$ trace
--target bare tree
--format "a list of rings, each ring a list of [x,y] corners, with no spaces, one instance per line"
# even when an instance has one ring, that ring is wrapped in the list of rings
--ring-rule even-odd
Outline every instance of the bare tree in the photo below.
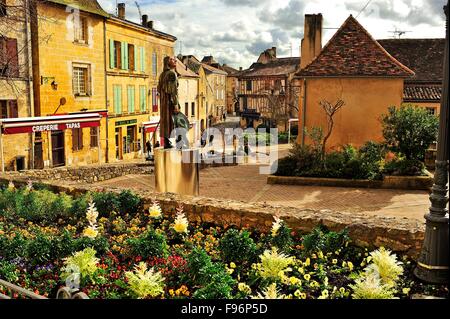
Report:
[[[267,103],[265,107],[261,109],[263,113],[266,118],[270,119],[271,122],[276,124],[280,123],[284,123],[286,125],[287,121],[290,119],[298,116],[298,102],[300,91],[300,86],[289,85],[286,89],[282,87],[283,88],[277,88],[271,92],[266,94]]]
[[[319,103],[325,112],[327,117],[327,132],[323,139],[322,148],[322,156],[326,155],[325,154],[326,148],[326,144],[332,133],[334,126],[334,117],[337,113],[345,104],[345,102],[341,100],[339,100],[334,104],[330,103],[329,101],[323,100],[319,102]]]

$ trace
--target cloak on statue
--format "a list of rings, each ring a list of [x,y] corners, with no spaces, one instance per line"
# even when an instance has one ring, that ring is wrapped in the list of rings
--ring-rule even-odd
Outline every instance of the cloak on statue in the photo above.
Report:
[[[160,97],[160,117],[161,137],[164,141],[164,143],[168,143],[171,133],[174,128],[172,117],[176,108],[179,109],[178,92],[178,82],[177,75],[175,70],[170,68],[169,63],[170,57],[164,57],[164,68],[162,73],[160,76],[158,86],[158,90]]]

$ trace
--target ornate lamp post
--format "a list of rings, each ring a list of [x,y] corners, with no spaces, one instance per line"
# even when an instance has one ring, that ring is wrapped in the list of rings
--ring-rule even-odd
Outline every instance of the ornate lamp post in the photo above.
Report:
[[[448,136],[448,118],[449,98],[448,94],[449,78],[449,40],[448,17],[448,1],[444,9],[446,16],[446,38],[445,51],[444,74],[443,93],[441,101],[440,120],[440,124],[434,186],[430,197],[431,205],[430,212],[425,216],[426,222],[426,227],[425,238],[421,254],[418,261],[418,265],[414,272],[417,277],[426,282],[438,284],[439,283],[448,283],[449,267],[449,221],[447,205],[449,200],[448,195],[448,181],[449,177],[448,166],[449,155],[448,146],[449,141]]]

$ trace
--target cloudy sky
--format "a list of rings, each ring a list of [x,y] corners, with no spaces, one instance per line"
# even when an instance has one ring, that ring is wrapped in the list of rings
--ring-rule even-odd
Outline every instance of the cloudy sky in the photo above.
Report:
[[[294,0],[138,0],[143,14],[148,14],[156,29],[176,36],[178,39],[174,53],[193,54],[200,58],[206,55],[213,55],[219,62],[228,64],[236,68],[241,66],[245,69],[251,65],[263,50],[276,45],[279,57],[299,56],[299,48],[303,33],[304,13],[323,13],[324,19],[324,31],[323,46],[328,41],[349,15],[353,14],[368,31],[377,39],[392,38],[394,30],[409,31],[402,38],[445,38],[445,16],[443,12],[444,0]],[[126,3],[126,18],[136,22],[140,20],[135,0],[117,1]],[[111,13],[115,13],[116,0],[98,0],[105,10]]]

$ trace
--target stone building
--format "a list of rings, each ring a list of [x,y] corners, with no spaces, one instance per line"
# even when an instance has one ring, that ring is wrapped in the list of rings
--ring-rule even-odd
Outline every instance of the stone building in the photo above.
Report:
[[[4,119],[25,118],[33,116],[33,86],[31,70],[31,52],[30,41],[31,35],[29,23],[29,14],[24,0],[2,0],[0,3],[0,121]],[[6,170],[25,169],[33,166],[33,152],[30,146],[33,133],[5,134],[2,129],[0,145],[2,154],[1,153],[2,168]]]
[[[389,106],[399,106],[403,103],[404,82],[413,78],[415,73],[392,56],[375,40],[352,15],[348,18],[323,49],[321,44],[322,32],[322,15],[305,15],[305,37],[302,42],[301,70],[297,74],[302,86],[301,94],[299,100],[299,134],[298,143],[304,144],[309,142],[305,129],[309,130],[314,127],[322,127],[325,131],[328,124],[325,113],[320,104],[321,100],[334,104],[341,100],[346,103],[343,107],[334,117],[334,129],[327,145],[329,149],[337,148],[346,144],[351,144],[357,147],[368,141],[382,141],[382,131],[379,119],[381,115],[387,113]]]
[[[299,57],[278,58],[276,48],[274,47],[262,52],[257,61],[251,65],[249,69],[238,72],[238,94],[241,120],[242,127],[252,127],[256,129],[261,124],[267,127],[277,127],[280,131],[284,131],[288,129],[288,121],[298,116],[298,103],[299,85],[294,77],[295,73],[299,69],[300,61]]]
[[[159,76],[163,70],[163,60],[165,56],[173,56],[175,37],[153,29],[153,22],[148,20],[148,16],[144,14],[140,25],[126,19],[126,11],[125,4],[119,3],[118,16],[112,16],[106,20],[106,51],[107,64],[106,68],[108,120],[109,162],[133,159],[143,156],[144,144],[151,139],[153,145],[159,137],[159,99],[157,93],[157,87]]]

